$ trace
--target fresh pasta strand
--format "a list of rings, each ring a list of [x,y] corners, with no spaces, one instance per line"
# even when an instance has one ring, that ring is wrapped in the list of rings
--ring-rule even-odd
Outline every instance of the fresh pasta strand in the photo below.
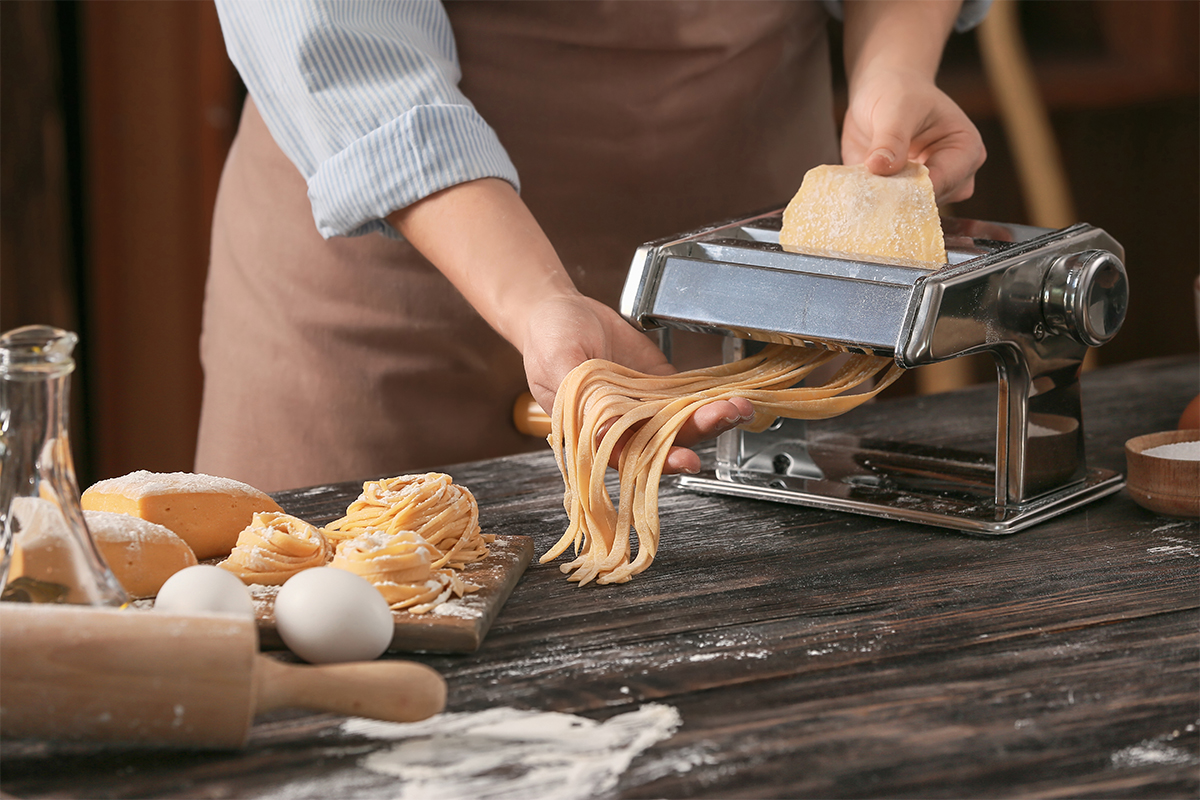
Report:
[[[235,546],[228,557],[217,565],[235,574],[247,584],[281,585],[289,578],[302,570],[325,565],[333,555],[333,548],[320,529],[294,516],[277,512],[258,512],[253,515],[251,523],[239,535]]]
[[[495,538],[481,533],[477,502],[469,489],[453,483],[451,476],[441,473],[427,473],[419,475],[407,475],[364,483],[362,494],[348,506],[346,515],[326,526],[325,533],[340,549],[341,543],[367,531],[380,531],[390,534],[406,531],[415,532],[437,552],[432,564],[433,569],[447,567],[458,569],[488,556],[487,544]]]
[[[573,547],[575,558],[560,568],[579,584],[624,582],[648,568],[659,545],[658,486],[668,453],[680,429],[699,407],[715,400],[743,397],[755,404],[756,416],[744,429],[762,432],[777,418],[821,419],[839,415],[869,400],[893,382],[904,371],[889,358],[853,354],[829,381],[819,387],[795,385],[819,366],[840,355],[836,352],[774,344],[737,362],[665,376],[648,376],[603,360],[586,361],[566,376],[556,396],[549,440],[565,484],[564,505],[570,522],[561,539],[539,559],[545,564]],[[633,430],[618,460],[619,493],[615,507],[605,483],[606,468],[620,437]],[[848,396],[845,392],[877,377],[872,390]],[[631,527],[638,537],[638,555],[631,561]]]

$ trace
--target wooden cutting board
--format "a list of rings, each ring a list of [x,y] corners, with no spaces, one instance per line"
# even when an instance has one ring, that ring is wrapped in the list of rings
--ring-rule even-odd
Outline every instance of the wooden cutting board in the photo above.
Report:
[[[388,652],[470,653],[482,644],[488,630],[531,560],[533,553],[533,540],[530,536],[510,535],[497,535],[489,547],[489,557],[465,567],[460,573],[467,580],[482,587],[479,591],[449,600],[427,613],[418,615],[403,611],[393,611],[395,633]],[[254,598],[262,651],[287,649],[276,631],[274,613],[274,599],[280,587],[255,585],[250,587]]]

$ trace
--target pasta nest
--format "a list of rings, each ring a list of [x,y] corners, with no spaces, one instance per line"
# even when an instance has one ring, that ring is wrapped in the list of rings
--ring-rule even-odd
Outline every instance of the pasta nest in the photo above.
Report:
[[[434,567],[435,559],[440,559],[439,551],[412,530],[389,533],[385,531],[367,531],[340,543],[330,565],[359,575],[374,585],[393,609],[405,609],[414,614],[424,614],[453,595],[458,597],[481,588],[465,580],[452,569]]]
[[[545,564],[573,547],[576,558],[560,567],[572,582],[623,583],[648,568],[659,546],[658,486],[669,451],[681,427],[703,404],[741,396],[755,404],[755,417],[742,428],[762,432],[779,417],[820,419],[839,415],[872,398],[904,371],[889,358],[853,354],[826,384],[815,386],[797,386],[814,369],[843,354],[834,351],[770,344],[756,354],[736,362],[664,376],[647,375],[607,361],[593,359],[576,367],[561,384],[555,399],[549,440],[565,484],[564,506],[570,522],[563,536],[540,560]],[[629,434],[618,459],[619,497],[615,507],[605,482],[606,470],[620,439]],[[872,390],[852,395],[842,394],[878,376]],[[638,554],[631,560],[631,527],[638,536]]]
[[[488,556],[488,545],[495,537],[480,533],[478,505],[473,495],[466,487],[454,484],[451,477],[443,473],[427,473],[418,475],[407,475],[364,483],[362,494],[348,506],[346,515],[326,526],[325,533],[339,548],[347,540],[367,531],[379,531],[390,535],[405,531],[416,533],[436,551],[432,568],[449,567],[457,569]]]
[[[235,574],[247,584],[280,585],[296,573],[310,568],[324,566],[333,555],[333,546],[318,528],[296,517],[280,512],[256,512],[248,526],[240,532],[236,543],[229,556],[217,565]]]

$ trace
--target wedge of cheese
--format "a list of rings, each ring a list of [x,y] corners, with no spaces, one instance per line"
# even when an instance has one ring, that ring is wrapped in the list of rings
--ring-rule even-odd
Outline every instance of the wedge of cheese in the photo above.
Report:
[[[268,511],[281,512],[279,505],[266,494],[244,483],[230,479],[192,473],[158,473],[139,471],[120,477],[101,481],[88,488],[81,497],[84,510],[105,511],[131,515],[166,527],[186,542],[199,560],[228,556],[236,543],[239,533],[252,522],[254,513]]]
[[[843,166],[829,165],[815,167],[807,173],[798,192],[785,209],[779,242],[788,251],[880,261],[936,269],[947,262],[943,233],[932,184],[926,166],[910,162],[898,174],[886,177],[871,174],[864,165]]]
[[[82,550],[84,543],[69,531],[57,505],[45,499],[34,497],[18,497],[13,499],[8,511],[13,534],[11,557],[7,579],[10,585],[19,578],[27,578],[42,583],[53,592],[62,594],[54,602],[87,603],[91,599],[85,587],[91,586],[91,577],[87,569],[87,556]]]
[[[166,527],[131,515],[100,511],[84,511],[85,521],[102,556],[131,598],[145,598],[154,597],[167,579],[180,570],[198,563],[197,557],[186,542]]]

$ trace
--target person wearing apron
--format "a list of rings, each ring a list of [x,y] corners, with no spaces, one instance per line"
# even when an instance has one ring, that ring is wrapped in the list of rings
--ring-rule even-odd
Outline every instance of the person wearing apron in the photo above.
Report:
[[[223,173],[215,211],[201,345],[205,384],[195,469],[274,490],[399,474],[542,448],[546,443],[517,433],[511,421],[513,402],[529,386],[547,409],[559,380],[586,357],[603,356],[649,372],[669,370],[660,353],[613,312],[635,249],[646,241],[786,203],[813,165],[879,158],[879,132],[848,119],[839,154],[830,83],[827,6],[816,2],[613,1],[326,4],[314,0],[292,4],[218,3],[227,42],[250,93]],[[940,97],[927,103],[941,113],[932,125],[912,120],[894,147],[927,162],[942,200],[963,199],[984,156],[978,135],[953,104]],[[413,52],[435,66],[466,100],[428,99],[436,90],[410,80],[411,98],[392,97],[386,70],[405,68]],[[927,91],[958,6],[942,3],[912,28],[914,48],[926,53]],[[752,411],[744,400],[698,412],[693,439],[734,426]],[[852,17],[846,20],[847,53],[870,55],[882,39]],[[684,346],[675,364],[683,369],[720,360],[713,341]],[[288,93],[301,86],[325,120],[319,126],[293,116]],[[366,87],[364,96],[338,95],[337,79],[349,75]],[[318,39],[332,31],[356,43],[351,49],[322,49]],[[696,469],[695,455],[684,449],[671,457],[674,470]],[[857,83],[895,79],[851,71],[851,116]],[[883,111],[898,119],[929,110],[912,103]],[[958,138],[940,167],[942,128]],[[906,159],[902,151],[872,170],[897,171]],[[388,16],[391,11],[423,18],[404,27]],[[879,112],[877,103],[858,111],[861,124]],[[884,4],[868,3],[858,14],[884,14]],[[378,87],[388,101],[360,102]],[[407,178],[408,163],[420,161],[419,178]],[[446,146],[439,129],[458,132]]]

